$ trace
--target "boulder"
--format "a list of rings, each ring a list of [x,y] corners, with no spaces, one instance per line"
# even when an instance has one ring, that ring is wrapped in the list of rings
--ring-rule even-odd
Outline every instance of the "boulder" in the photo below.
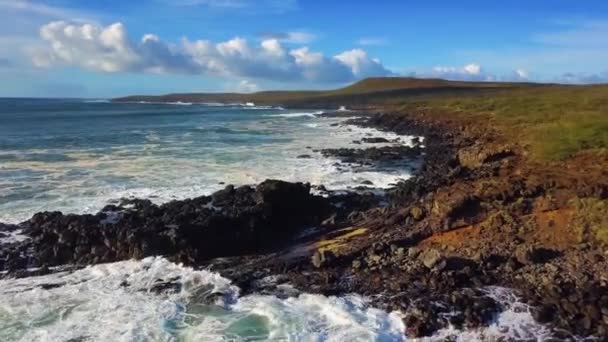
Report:
[[[477,144],[470,147],[460,149],[457,154],[458,162],[463,166],[470,169],[476,169],[487,163],[495,162],[514,155],[514,151],[508,146],[493,146],[477,145]]]
[[[362,142],[367,143],[372,143],[370,144],[377,143],[387,143],[391,142],[387,139],[382,137],[365,137],[361,139]]]
[[[443,257],[439,251],[435,249],[427,249],[422,252],[418,257],[418,259],[422,262],[424,266],[430,269],[432,269],[436,266],[441,266],[439,265],[443,262],[445,265],[445,261]]]
[[[336,257],[334,253],[326,250],[324,251],[317,250],[313,255],[311,258],[311,263],[317,268],[319,268],[336,259]]]
[[[517,261],[522,264],[526,265],[531,264],[535,264],[544,263],[550,261],[550,260],[560,256],[561,254],[560,252],[550,249],[542,247],[537,247],[524,245],[520,245],[515,249],[514,255]]]

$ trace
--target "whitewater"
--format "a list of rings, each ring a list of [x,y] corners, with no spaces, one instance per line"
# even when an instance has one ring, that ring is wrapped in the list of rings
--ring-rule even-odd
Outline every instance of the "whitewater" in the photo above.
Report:
[[[302,293],[285,284],[278,286],[285,296],[255,295],[239,296],[239,289],[228,280],[212,272],[181,266],[159,257],[151,257],[138,261],[128,261],[91,266],[74,272],[61,272],[49,275],[0,281],[0,340],[5,341],[385,341],[407,341],[404,326],[399,312],[385,312],[369,306],[369,300],[356,294],[334,297]],[[501,302],[506,308],[489,327],[477,330],[462,331],[446,329],[419,341],[443,341],[448,338],[458,341],[480,341],[508,339],[527,339],[540,340],[551,335],[549,330],[533,321],[529,308],[506,288],[487,288],[488,294]]]

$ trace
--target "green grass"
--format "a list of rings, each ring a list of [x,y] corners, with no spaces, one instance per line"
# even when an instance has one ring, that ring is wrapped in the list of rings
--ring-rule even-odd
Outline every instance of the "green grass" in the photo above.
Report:
[[[557,86],[553,85],[510,89],[496,91],[465,94],[458,96],[437,96],[405,101],[404,109],[441,108],[462,115],[484,115],[493,120],[498,128],[513,136],[529,148],[532,156],[547,160],[560,160],[584,150],[604,151],[608,146],[608,85],[584,86]]]
[[[576,213],[571,227],[576,231],[582,241],[589,239],[602,245],[608,246],[608,201],[594,198],[588,198],[578,199],[578,198],[571,201]]]

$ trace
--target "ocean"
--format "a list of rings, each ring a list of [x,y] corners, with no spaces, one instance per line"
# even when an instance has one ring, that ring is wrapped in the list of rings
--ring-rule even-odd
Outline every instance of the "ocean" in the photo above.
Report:
[[[320,118],[315,116],[316,111],[286,110],[279,108],[232,105],[227,106],[190,104],[114,103],[102,100],[38,99],[0,99],[0,222],[18,223],[41,211],[61,211],[65,213],[95,213],[113,200],[132,197],[147,198],[159,203],[209,194],[229,184],[241,185],[258,183],[269,178],[307,182],[336,190],[345,190],[360,186],[362,182],[370,181],[378,188],[384,188],[409,177],[411,171],[399,168],[350,170],[336,165],[337,160],[326,158],[314,150],[331,147],[358,147],[352,142],[366,136],[380,135],[410,143],[410,138],[352,126],[336,126],[344,118]]]
[[[383,137],[404,144],[412,144],[412,137],[340,124],[345,118],[319,117],[315,111],[252,106],[207,104],[112,103],[104,100],[44,99],[0,99],[0,222],[17,223],[28,219],[34,213],[47,210],[68,213],[93,213],[123,197],[148,198],[158,203],[208,194],[229,184],[254,184],[269,178],[307,182],[334,190],[351,190],[371,182],[376,189],[382,189],[411,176],[412,169],[401,167],[371,168],[346,166],[318,153],[321,148],[360,147],[355,141],[365,137]],[[140,261],[131,260],[29,278],[0,280],[0,341],[407,341],[400,312],[387,312],[371,307],[369,299],[357,294],[329,297],[299,292],[288,285],[279,285],[287,297],[258,294],[240,296],[238,287],[216,273],[177,265],[161,257],[150,257]],[[441,341],[449,337],[454,341],[537,339],[549,335],[549,330],[533,321],[529,308],[507,289],[487,288],[488,294],[495,297],[506,308],[488,328],[462,331],[447,328],[426,340]],[[171,293],[155,292],[155,284],[168,281],[179,283],[179,290]]]

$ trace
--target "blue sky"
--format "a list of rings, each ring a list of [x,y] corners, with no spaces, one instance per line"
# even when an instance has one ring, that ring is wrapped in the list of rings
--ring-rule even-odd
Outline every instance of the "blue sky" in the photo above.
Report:
[[[438,77],[450,79],[595,83],[608,81],[608,1],[540,0],[483,1],[473,0],[449,1],[423,1],[210,0],[88,1],[64,0],[0,0],[0,96],[42,96],[107,97],[131,94],[153,94],[194,91],[252,91],[268,89],[317,89],[338,87],[368,76],[395,76]]]

